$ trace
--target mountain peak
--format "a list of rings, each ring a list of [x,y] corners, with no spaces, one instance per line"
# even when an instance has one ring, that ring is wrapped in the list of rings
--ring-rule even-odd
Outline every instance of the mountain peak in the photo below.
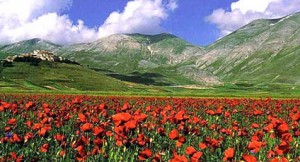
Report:
[[[137,33],[133,33],[131,34],[127,34],[125,35],[132,36],[136,36],[151,37],[163,37],[161,36],[168,37],[176,37],[176,36],[169,33],[165,33],[153,34],[145,34]]]
[[[61,47],[61,45],[58,45],[44,40],[39,38],[32,38],[34,39],[20,41],[20,42],[15,43],[3,46],[1,49],[3,51],[8,53],[19,54],[24,53],[28,53],[34,50],[45,50],[53,52],[54,51]]]
[[[30,39],[30,41],[38,42],[41,41],[45,41],[39,38],[32,38],[34,39]]]

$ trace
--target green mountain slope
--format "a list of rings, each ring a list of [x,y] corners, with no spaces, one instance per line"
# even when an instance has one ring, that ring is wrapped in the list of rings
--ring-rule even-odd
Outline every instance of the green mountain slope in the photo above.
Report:
[[[236,83],[240,82],[259,83],[276,83],[299,84],[300,69],[299,65],[300,59],[300,14],[297,13],[280,19],[268,20],[258,20],[254,21],[233,33],[223,38],[206,48],[203,55],[197,59],[197,67],[219,77],[223,81]]]
[[[1,50],[0,57],[1,59],[6,58],[7,55],[11,55],[24,53],[28,53],[33,51],[34,50],[46,50],[52,52],[58,51],[60,49],[61,45],[59,45],[37,38],[32,39],[23,41],[21,41],[16,43],[5,45],[0,46],[0,52]]]
[[[181,74],[178,68],[180,64],[191,64],[190,58],[192,58],[194,54],[202,49],[192,45],[173,35],[167,34],[152,35],[130,34],[129,35],[119,34],[106,37],[91,43],[83,44],[79,44],[63,47],[59,54],[64,57],[75,60],[84,65],[88,65],[88,67],[106,73],[106,74],[117,78],[123,80],[123,79],[138,83],[156,85],[167,85],[190,84],[195,84],[195,81]],[[145,76],[154,81],[152,82],[144,82]]]
[[[132,86],[124,83],[118,80],[96,72],[78,65],[69,64],[53,62],[40,62],[38,66],[34,66],[27,62],[14,62],[12,67],[6,67],[0,66],[0,85],[1,89],[14,89],[16,88],[22,90],[44,90],[48,89],[67,90],[74,90],[107,91],[124,91],[128,90]]]

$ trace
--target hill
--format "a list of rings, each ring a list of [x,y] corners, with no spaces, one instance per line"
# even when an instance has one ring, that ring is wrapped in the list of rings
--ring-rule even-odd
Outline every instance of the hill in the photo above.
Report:
[[[35,50],[44,50],[52,52],[54,52],[60,49],[61,45],[58,45],[44,40],[37,38],[33,38],[35,39],[26,40],[11,44],[4,45],[0,46],[0,59],[4,59],[5,58],[9,55],[13,55],[18,54],[27,53],[31,52]]]
[[[70,60],[74,60],[83,65],[86,70],[91,70],[104,77],[114,78],[120,82],[129,82],[147,85],[175,87],[178,86],[197,85],[202,86],[217,86],[224,85],[232,88],[238,85],[246,89],[250,87],[263,88],[286,87],[294,88],[300,85],[300,13],[296,13],[279,19],[260,19],[252,22],[206,47],[197,47],[173,35],[165,33],[154,35],[130,34],[120,34],[108,36],[91,43],[77,44],[66,46],[58,45],[38,39],[34,39],[13,44],[0,46],[0,57],[35,49],[46,49]]]
[[[46,51],[36,51],[33,53],[28,53],[19,55],[12,57],[8,57],[6,61],[3,61],[0,65],[0,86],[3,91],[3,89],[36,90],[45,90],[49,89],[54,90],[70,90],[77,91],[75,90],[88,91],[125,91],[131,88],[131,89],[138,88],[138,85],[133,85],[127,84],[118,80],[102,74],[90,69],[88,69],[76,63],[55,55]]]
[[[204,50],[204,54],[197,58],[197,66],[200,70],[204,70],[219,77],[222,80],[226,82],[258,84],[269,83],[274,83],[295,84],[299,85],[300,81],[300,63],[299,65],[300,57],[300,13],[296,13],[279,19],[267,20],[264,19],[256,20],[209,46]]]
[[[163,33],[158,35],[124,34],[114,35],[103,38],[91,43],[71,45],[63,47],[59,54],[64,57],[75,60],[84,65],[88,65],[88,67],[99,71],[116,78],[123,80],[150,85],[170,85],[191,84],[195,84],[195,81],[182,75],[181,71],[177,70],[180,66],[190,62],[190,58],[196,53],[201,50],[201,48],[194,46],[179,38],[173,35]]]

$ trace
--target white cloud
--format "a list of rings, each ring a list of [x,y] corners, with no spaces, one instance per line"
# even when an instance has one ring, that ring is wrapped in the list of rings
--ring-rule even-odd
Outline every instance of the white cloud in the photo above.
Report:
[[[272,18],[277,18],[285,16],[292,13],[300,11],[300,1],[298,0],[244,0],[240,0],[231,4],[231,11],[226,11],[220,8],[213,11],[213,13],[206,18],[208,22],[216,25],[220,31],[222,37],[234,31],[252,21],[256,19],[265,18],[271,19]]]
[[[243,13],[241,14],[245,14],[250,11],[255,12],[264,12],[267,8],[270,3],[274,1],[275,0],[240,0],[236,2],[233,2],[231,5],[231,9],[234,10],[239,10]]]
[[[80,43],[93,41],[107,35],[121,33],[139,33],[152,34],[162,31],[161,22],[167,18],[168,12],[177,8],[176,0],[134,0],[128,2],[123,12],[113,12],[99,28],[100,29],[90,28],[84,25],[84,21],[78,19],[77,23],[72,22],[67,15],[61,15],[62,12],[71,7],[73,0],[0,0],[0,43],[10,43],[28,39],[37,38],[48,40],[55,43],[64,44]]]
[[[177,0],[170,0],[168,4],[167,3],[167,7],[168,9],[173,11],[174,10],[178,8]]]
[[[79,19],[77,24],[73,25],[69,18],[66,15],[60,16],[56,13],[47,13],[31,21],[26,23],[19,27],[10,28],[2,29],[0,35],[1,38],[8,38],[5,40],[10,40],[10,42],[15,42],[28,39],[35,38],[39,38],[51,41],[60,44],[64,44],[77,43],[89,41],[97,38],[96,36],[97,34],[95,30],[87,28],[83,23],[85,23]]]
[[[10,43],[33,38],[39,38],[51,41],[57,43],[62,44],[77,43],[92,40],[90,39],[95,39],[97,34],[95,29],[88,29],[81,20],[78,20],[78,24],[74,25],[67,15],[60,15],[61,12],[69,8],[72,4],[72,0],[28,0],[2,0],[0,3],[0,43]]]
[[[162,21],[168,17],[168,12],[176,9],[177,5],[176,1],[172,0],[166,4],[161,0],[135,0],[127,3],[126,7],[125,7],[123,12],[115,12],[111,13],[102,26],[99,27],[99,34],[101,37],[113,34],[120,33],[136,33],[153,34],[158,33],[163,31],[160,25]]]

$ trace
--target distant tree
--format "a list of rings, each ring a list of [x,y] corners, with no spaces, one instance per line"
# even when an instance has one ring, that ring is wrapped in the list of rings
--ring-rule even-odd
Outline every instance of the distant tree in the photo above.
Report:
[[[30,61],[30,65],[34,66],[38,66],[40,61],[42,60],[38,59],[32,58]]]
[[[4,61],[2,65],[4,67],[13,67],[13,63],[9,61]]]

